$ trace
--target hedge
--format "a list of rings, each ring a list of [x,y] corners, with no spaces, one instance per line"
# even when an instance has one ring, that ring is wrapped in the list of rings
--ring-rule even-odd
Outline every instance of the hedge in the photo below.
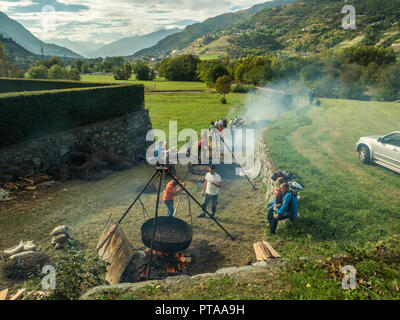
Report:
[[[31,91],[56,90],[64,89],[77,88],[102,87],[107,85],[103,83],[95,83],[75,81],[61,80],[42,80],[24,79],[20,79],[0,78],[0,93],[20,92]],[[117,85],[119,84],[106,84],[108,85]]]
[[[72,129],[121,116],[144,108],[144,85],[116,85],[102,87],[30,92],[0,94],[0,148],[28,140],[67,130]]]

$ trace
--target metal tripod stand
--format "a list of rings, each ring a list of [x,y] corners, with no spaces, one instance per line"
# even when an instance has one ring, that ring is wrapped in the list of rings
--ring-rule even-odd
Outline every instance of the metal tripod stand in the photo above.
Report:
[[[159,175],[159,180],[157,192],[157,196],[155,212],[155,216],[154,220],[153,227],[150,252],[149,260],[147,270],[147,278],[149,281],[151,274],[151,266],[153,251],[155,233],[156,233],[158,213],[161,190],[162,179],[164,173],[172,178],[182,189],[213,221],[233,240],[236,240],[205,208],[203,208],[201,203],[195,199],[191,193],[178,181],[176,177],[171,174],[166,166],[157,166],[152,176],[142,189],[135,199],[119,220],[119,221],[112,226],[106,235],[104,240],[96,247],[96,251],[99,251],[104,245],[114,234],[118,227],[129,212],[135,204],[140,198],[150,183],[153,181],[157,174]]]

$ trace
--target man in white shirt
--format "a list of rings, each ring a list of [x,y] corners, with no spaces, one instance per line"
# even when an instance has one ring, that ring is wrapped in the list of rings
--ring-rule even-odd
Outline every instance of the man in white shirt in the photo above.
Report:
[[[202,195],[206,195],[202,204],[203,210],[202,214],[197,217],[202,218],[206,217],[205,211],[209,202],[211,201],[212,207],[212,211],[211,216],[214,217],[216,210],[218,198],[219,191],[221,187],[221,177],[216,173],[214,165],[210,165],[209,170],[205,177],[205,182],[202,191]]]

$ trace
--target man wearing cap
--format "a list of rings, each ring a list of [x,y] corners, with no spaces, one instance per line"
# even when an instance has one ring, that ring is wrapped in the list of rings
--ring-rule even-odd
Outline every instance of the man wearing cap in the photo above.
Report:
[[[275,235],[276,230],[278,225],[278,221],[282,220],[289,219],[293,222],[296,218],[298,213],[298,200],[297,196],[292,193],[289,189],[289,184],[285,182],[281,186],[283,197],[283,202],[281,206],[275,215],[270,224],[270,235]]]
[[[218,198],[219,191],[222,185],[221,182],[221,177],[216,173],[214,165],[210,165],[209,170],[204,179],[204,183],[202,193],[205,197],[202,205],[203,209],[203,213],[197,217],[202,218],[206,217],[207,204],[211,201],[212,207],[212,211],[211,216],[213,217],[215,216]]]

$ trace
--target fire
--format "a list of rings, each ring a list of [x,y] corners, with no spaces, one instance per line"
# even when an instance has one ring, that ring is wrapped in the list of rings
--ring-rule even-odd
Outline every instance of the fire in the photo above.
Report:
[[[175,274],[182,270],[187,268],[186,264],[191,262],[183,255],[185,254],[179,253],[171,254],[167,252],[161,252],[153,250],[152,253],[152,269],[155,264],[162,265],[161,270],[164,270],[166,277],[169,274]],[[148,265],[140,267],[138,279],[140,280],[146,278],[148,273]],[[150,253],[149,249],[146,253]]]

